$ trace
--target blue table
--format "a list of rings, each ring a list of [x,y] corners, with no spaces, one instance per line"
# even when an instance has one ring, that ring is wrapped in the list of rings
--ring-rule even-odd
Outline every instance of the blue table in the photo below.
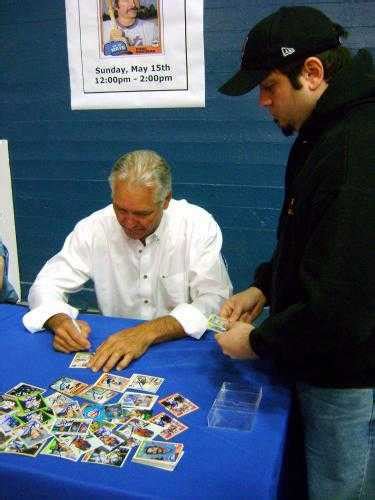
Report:
[[[188,338],[154,346],[142,357],[121,373],[124,377],[136,373],[152,374],[166,378],[158,393],[160,397],[176,392],[181,393],[200,406],[199,410],[180,419],[190,428],[173,440],[185,444],[185,454],[173,473],[130,462],[133,452],[121,469],[100,465],[69,461],[40,455],[35,458],[0,453],[0,499],[18,498],[111,499],[230,499],[275,499],[281,496],[282,470],[285,459],[288,425],[291,409],[291,392],[266,370],[260,370],[257,364],[230,360],[222,355],[210,331],[199,341]],[[86,369],[72,369],[68,367],[73,356],[55,352],[52,347],[50,332],[30,334],[23,327],[21,319],[26,310],[21,306],[0,304],[0,341],[1,363],[0,394],[21,381],[47,388],[58,377],[66,375],[92,384],[99,376]],[[207,414],[223,381],[240,381],[256,381],[263,385],[263,397],[251,432],[212,428],[207,427]],[[113,318],[82,314],[81,318],[87,320],[92,326],[92,342],[95,347],[110,334],[122,328],[136,324],[136,320]],[[156,403],[154,412],[163,411],[162,407]]]

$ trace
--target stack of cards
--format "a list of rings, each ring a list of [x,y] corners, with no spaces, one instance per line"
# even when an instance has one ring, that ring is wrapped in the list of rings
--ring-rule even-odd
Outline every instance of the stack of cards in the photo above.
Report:
[[[150,441],[152,440],[141,443],[133,457],[132,461],[137,463],[167,470],[172,471],[174,470],[177,464],[182,457],[184,450],[183,444],[179,443],[167,443],[160,441]]]

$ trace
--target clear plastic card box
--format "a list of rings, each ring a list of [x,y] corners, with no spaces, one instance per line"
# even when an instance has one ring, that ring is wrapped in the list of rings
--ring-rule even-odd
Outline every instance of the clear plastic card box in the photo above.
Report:
[[[209,427],[217,427],[248,431],[252,429],[254,419],[262,397],[262,386],[256,383],[242,382],[223,382],[215,400],[208,414],[207,419]]]

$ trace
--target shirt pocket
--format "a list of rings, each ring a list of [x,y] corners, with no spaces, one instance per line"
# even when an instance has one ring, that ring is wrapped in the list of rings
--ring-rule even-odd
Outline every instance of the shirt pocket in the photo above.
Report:
[[[188,301],[187,273],[183,272],[177,273],[171,275],[167,274],[161,274],[159,277],[159,289],[161,297],[161,301],[164,306],[167,310],[171,310],[179,304],[184,303]]]

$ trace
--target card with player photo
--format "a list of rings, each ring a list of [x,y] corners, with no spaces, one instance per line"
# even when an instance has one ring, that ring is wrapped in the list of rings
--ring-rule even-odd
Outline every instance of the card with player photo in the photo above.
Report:
[[[81,406],[81,411],[83,418],[88,418],[94,421],[101,422],[106,420],[106,416],[104,406],[96,403],[92,403],[88,402],[90,403],[83,403]]]
[[[0,415],[4,414],[8,414],[13,412],[17,409],[17,404],[15,398],[6,396],[7,395],[0,395]]]
[[[108,432],[112,432],[117,426],[117,424],[112,423],[108,422],[104,422],[92,421],[89,426],[89,431],[91,434],[98,435],[104,432],[103,427],[107,429]]]
[[[146,392],[155,393],[157,392],[164,380],[164,378],[148,375],[134,373],[130,378],[128,386],[128,389],[139,390]]]
[[[158,398],[158,396],[153,394],[142,393],[130,391],[126,391],[120,399],[119,401],[124,407],[128,408],[132,408],[146,410],[151,410]]]
[[[42,425],[49,430],[53,425],[56,419],[56,417],[52,411],[53,410],[49,409],[43,410],[39,410],[33,413],[30,413],[23,416],[19,416],[19,419],[25,424],[33,422],[38,422]]]
[[[158,401],[160,405],[164,406],[164,408],[177,417],[181,417],[198,409],[200,407],[185,397],[178,393],[174,393]]]
[[[18,416],[26,415],[26,414],[34,412],[38,410],[47,409],[48,407],[46,402],[40,393],[35,395],[26,397],[22,399],[20,398],[16,398],[17,407],[16,411]]]
[[[174,438],[175,436],[188,429],[188,426],[187,426],[178,420],[163,412],[158,414],[151,417],[150,421],[162,427],[164,429],[160,432],[159,436],[167,440]]]
[[[62,417],[67,418],[81,418],[83,417],[80,405],[77,401],[71,401],[73,402],[69,402],[65,405],[55,410],[55,412],[56,416],[62,418]]]
[[[135,417],[129,420],[124,424],[117,429],[118,433],[128,438],[131,437],[139,441],[147,439],[153,439],[160,434],[163,429],[162,427],[151,422],[150,420],[146,421],[140,418]]]
[[[25,398],[39,394],[42,394],[46,392],[47,389],[36,386],[22,382],[20,382],[15,386],[7,391],[4,395],[5,396],[15,399],[16,398],[21,398],[19,399]]]
[[[124,377],[116,375],[109,373],[103,373],[99,378],[93,385],[106,389],[121,393],[125,391],[127,387],[129,382],[129,378]]]
[[[40,452],[41,455],[45,455],[52,456],[69,460],[76,462],[78,461],[82,454],[82,452],[75,447],[72,447],[62,440],[54,436],[43,448]]]
[[[76,352],[69,366],[69,368],[87,368],[89,367],[89,363],[91,359],[94,355],[94,353],[88,352]]]
[[[98,447],[102,446],[102,442],[95,436],[89,433],[85,436],[81,436],[73,435],[64,436],[64,435],[59,436],[59,440],[64,442],[70,447],[75,447],[81,454],[86,453],[92,451]]]
[[[132,408],[127,408],[121,405],[121,402],[113,405],[105,405],[105,411],[107,416],[107,420],[119,424],[123,424],[132,418],[136,417],[144,420],[148,420],[152,415],[152,410],[143,410]],[[116,410],[114,413],[113,407],[118,408],[119,405],[121,408],[121,414],[113,414],[118,412]]]
[[[79,393],[79,397],[93,402],[99,404],[103,404],[107,402],[114,397],[119,395],[118,393],[112,390],[93,385],[91,385]]]
[[[74,419],[66,418],[57,418],[51,430],[52,434],[59,435],[65,434],[85,436],[88,432],[89,427],[91,423],[91,419],[86,419],[72,418]]]
[[[9,441],[12,439],[14,439],[13,435],[11,434],[6,435],[1,429],[0,432],[0,452],[4,451],[4,449]]]
[[[123,466],[130,452],[131,448],[127,447],[126,444],[121,444],[114,450],[110,451],[103,446],[99,447],[92,451],[85,454],[82,458],[82,462],[84,462],[102,465],[117,467],[119,468]]]
[[[39,422],[32,421],[18,429],[17,430],[17,437],[22,440],[25,444],[27,448],[29,448],[46,441],[48,439],[52,436],[51,432]]]
[[[22,425],[23,425],[23,423],[21,419],[15,415],[11,414],[5,414],[0,416],[0,431],[2,431],[5,435],[9,435],[10,434],[16,429]]]
[[[103,446],[109,450],[113,449],[120,445],[124,440],[121,435],[117,434],[114,430],[109,427],[105,425],[98,426],[94,431],[91,431],[94,436],[100,441],[102,446]],[[92,427],[89,428],[92,429]]]
[[[32,457],[36,457],[45,444],[45,442],[40,443],[29,447],[20,439],[17,437],[8,442],[8,443],[5,449],[4,448],[4,453],[17,454]]]
[[[59,392],[54,392],[53,394],[49,395],[44,398],[49,408],[51,409],[57,414],[68,404],[75,402],[75,400]]]
[[[78,380],[63,376],[50,385],[51,388],[56,391],[68,396],[78,396],[83,391],[89,387],[89,385]]]

